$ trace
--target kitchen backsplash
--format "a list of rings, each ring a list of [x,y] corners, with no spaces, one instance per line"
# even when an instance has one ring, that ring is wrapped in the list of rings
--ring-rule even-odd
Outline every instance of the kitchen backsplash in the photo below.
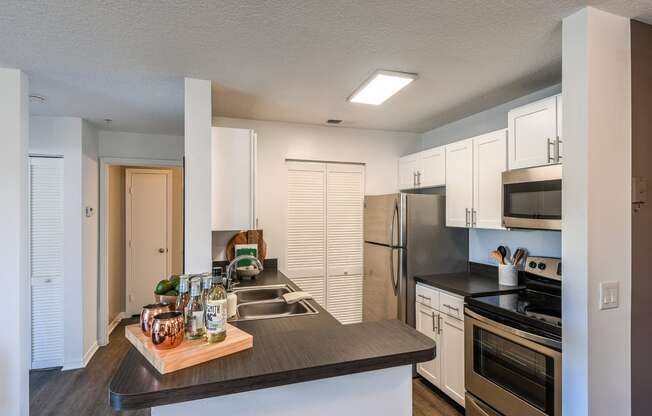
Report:
[[[495,265],[495,260],[490,256],[490,252],[500,245],[503,245],[509,248],[512,254],[519,247],[526,248],[529,254],[540,256],[561,257],[561,232],[555,231],[513,230],[494,230],[472,229],[469,232],[469,260],[473,262]]]

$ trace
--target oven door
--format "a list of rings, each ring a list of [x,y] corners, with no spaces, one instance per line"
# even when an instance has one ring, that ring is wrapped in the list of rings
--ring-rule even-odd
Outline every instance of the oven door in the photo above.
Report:
[[[467,391],[502,414],[508,416],[561,416],[561,352],[533,341],[540,336],[523,332],[489,319],[466,308],[465,315],[465,382]]]
[[[503,173],[503,220],[505,227],[514,228],[560,230],[561,226],[562,190],[561,165],[552,165],[548,166],[509,171]]]

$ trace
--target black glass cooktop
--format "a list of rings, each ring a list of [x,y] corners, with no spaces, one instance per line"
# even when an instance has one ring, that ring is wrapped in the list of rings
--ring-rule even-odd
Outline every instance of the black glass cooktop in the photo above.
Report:
[[[552,335],[561,338],[561,297],[553,294],[539,292],[534,290],[526,289],[514,293],[468,298],[468,303],[472,310],[479,309],[504,317],[508,322],[503,322],[514,327],[518,322],[522,326],[536,328],[548,335]]]

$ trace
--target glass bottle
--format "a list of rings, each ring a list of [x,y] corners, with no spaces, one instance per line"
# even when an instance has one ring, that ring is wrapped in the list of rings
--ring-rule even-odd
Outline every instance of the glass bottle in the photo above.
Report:
[[[213,278],[212,273],[204,273],[201,275],[202,287],[202,303],[205,305],[206,298],[210,291],[212,287]]]
[[[175,310],[185,313],[185,308],[188,303],[190,298],[189,291],[189,283],[190,275],[181,275],[179,278],[179,289],[177,297],[176,306]]]
[[[225,340],[226,336],[227,308],[227,293],[223,286],[221,281],[218,281],[211,290],[206,299],[206,311],[205,315],[206,331],[206,338],[209,343],[216,343]]]
[[[204,307],[201,294],[201,279],[199,275],[191,279],[190,284],[190,299],[185,309],[185,331],[186,339],[199,339],[205,334],[204,315]]]

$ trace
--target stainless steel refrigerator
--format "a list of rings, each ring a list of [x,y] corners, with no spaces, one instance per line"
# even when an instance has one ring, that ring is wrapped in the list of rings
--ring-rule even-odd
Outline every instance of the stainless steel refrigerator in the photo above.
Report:
[[[465,271],[468,266],[468,229],[445,227],[445,195],[410,194],[398,193],[389,195],[366,196],[364,204],[364,265],[363,288],[363,320],[367,321],[387,319],[399,319],[414,327],[415,321],[414,311],[415,287],[414,276],[442,273]]]

